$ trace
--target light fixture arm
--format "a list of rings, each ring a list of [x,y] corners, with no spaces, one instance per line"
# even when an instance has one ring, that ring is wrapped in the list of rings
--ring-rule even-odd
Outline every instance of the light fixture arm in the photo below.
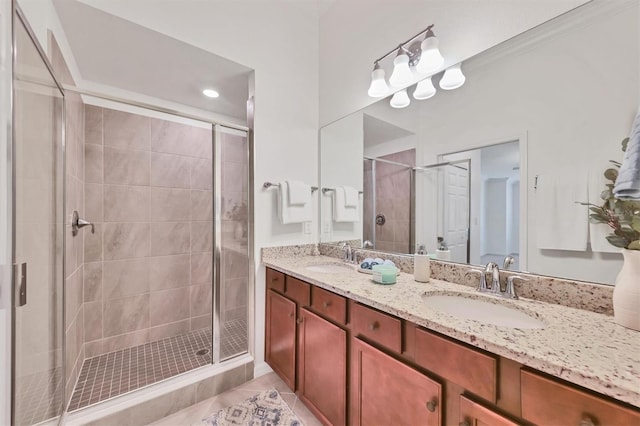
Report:
[[[426,28],[421,31],[406,41],[402,43],[396,48],[391,49],[391,50],[376,60],[375,59],[374,64],[381,61],[395,52],[400,49],[409,55],[410,57],[414,55],[414,53],[404,47],[408,44],[429,31],[433,34],[432,30],[435,24],[431,24]]]

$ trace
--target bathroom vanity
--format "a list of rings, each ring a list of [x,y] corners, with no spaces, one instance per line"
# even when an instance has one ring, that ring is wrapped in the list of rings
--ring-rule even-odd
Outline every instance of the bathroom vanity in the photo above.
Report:
[[[346,267],[335,258],[323,256],[298,256],[266,259],[266,361],[323,423],[336,425],[345,424],[511,425],[520,424],[607,425],[640,425],[640,334],[616,325],[609,316],[529,299],[510,301],[477,294],[474,288],[433,279],[428,283],[416,283],[411,274],[401,273],[396,285],[375,285],[368,276]],[[465,298],[480,298],[524,312],[540,322],[541,328],[514,328],[465,319],[427,307],[424,300],[431,295],[452,295]]]

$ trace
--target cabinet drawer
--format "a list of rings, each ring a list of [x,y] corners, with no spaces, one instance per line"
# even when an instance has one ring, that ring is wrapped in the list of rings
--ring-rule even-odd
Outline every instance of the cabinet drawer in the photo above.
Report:
[[[266,285],[267,289],[272,289],[282,293],[284,293],[285,281],[285,275],[281,272],[268,268],[266,268]]]
[[[522,418],[541,425],[554,424],[576,425],[583,424],[606,425],[640,425],[640,411],[627,408],[544,376],[525,370],[521,370]]]
[[[297,279],[290,276],[286,276],[285,289],[284,294],[291,299],[303,306],[309,306],[310,300],[310,284]]]
[[[341,324],[346,324],[346,299],[343,297],[318,287],[312,285],[311,290],[311,307],[324,316]]]
[[[459,409],[460,413],[459,422],[460,426],[484,425],[499,426],[518,426],[519,424],[512,421],[508,418],[476,402],[471,400],[464,395],[460,395],[459,400]]]
[[[350,318],[354,335],[360,335],[365,337],[372,341],[388,348],[397,353],[401,353],[401,320],[362,305],[355,303],[350,303]]]
[[[415,337],[415,359],[416,363],[438,375],[461,386],[484,399],[495,403],[497,396],[497,361],[496,357],[474,350],[425,330],[417,329]]]

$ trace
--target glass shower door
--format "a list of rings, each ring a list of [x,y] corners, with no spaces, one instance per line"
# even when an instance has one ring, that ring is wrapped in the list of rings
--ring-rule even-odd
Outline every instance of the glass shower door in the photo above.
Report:
[[[14,284],[17,288],[14,306],[13,355],[13,424],[30,425],[60,416],[63,408],[64,379],[63,368],[63,235],[64,222],[63,201],[63,140],[64,136],[63,95],[20,18],[16,16],[14,34],[15,40],[14,89],[14,167],[13,171],[14,187]]]
[[[216,210],[216,226],[221,232],[216,230],[215,277],[214,320],[218,327],[219,339],[214,335],[214,341],[219,341],[219,361],[247,352],[248,348],[248,330],[247,326],[249,299],[248,287],[249,283],[250,260],[249,251],[249,173],[249,150],[247,132],[218,125],[215,129],[215,145],[214,161],[216,197],[220,197]]]

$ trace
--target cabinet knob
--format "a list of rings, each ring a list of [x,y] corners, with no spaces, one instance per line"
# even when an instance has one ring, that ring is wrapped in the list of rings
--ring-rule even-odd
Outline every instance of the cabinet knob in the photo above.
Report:
[[[578,426],[597,426],[598,424],[597,420],[596,420],[591,416],[587,414],[585,414],[582,419],[579,423]]]
[[[292,312],[290,314],[289,312],[289,317],[292,318],[296,315],[294,314],[296,313]]]
[[[301,317],[302,318],[298,318],[296,321],[297,324],[302,324],[303,322],[303,318]]]
[[[324,301],[322,305],[325,308],[329,308],[327,307],[331,306],[331,302],[328,301]]]
[[[428,411],[433,413],[434,412],[436,411],[436,408],[438,404],[438,402],[436,398],[434,398],[426,403],[426,407]]]
[[[369,330],[373,331],[377,330],[380,326],[378,322],[376,321],[369,325]]]
[[[468,418],[464,418],[464,420],[458,424],[460,425],[458,426],[472,426],[471,422]]]

